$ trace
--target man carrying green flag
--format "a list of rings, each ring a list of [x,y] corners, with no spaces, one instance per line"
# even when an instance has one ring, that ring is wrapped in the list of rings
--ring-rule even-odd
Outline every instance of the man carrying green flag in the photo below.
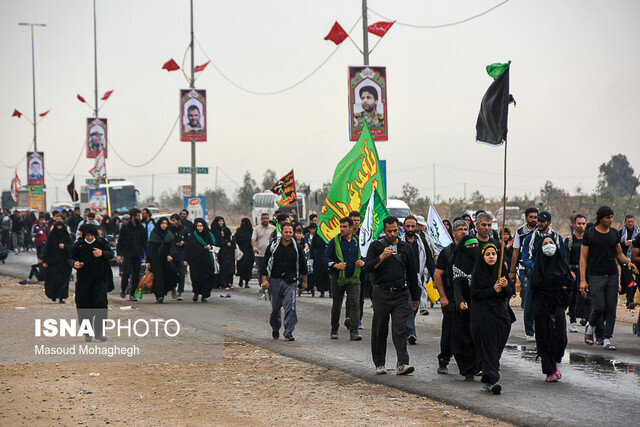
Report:
[[[371,195],[367,203],[362,205],[361,212],[363,216],[363,220],[361,224],[359,236],[359,244],[361,253],[363,257],[366,257],[369,246],[373,241],[377,240],[380,235],[383,231],[383,220],[390,215],[384,203],[377,190],[374,190]]]
[[[348,217],[350,212],[359,211],[364,200],[368,200],[373,191],[377,189],[382,200],[386,199],[384,180],[380,166],[379,159],[374,140],[368,125],[365,120],[363,130],[358,141],[349,152],[338,164],[335,170],[332,184],[321,212],[318,228],[318,233],[327,243],[339,233],[341,218]]]

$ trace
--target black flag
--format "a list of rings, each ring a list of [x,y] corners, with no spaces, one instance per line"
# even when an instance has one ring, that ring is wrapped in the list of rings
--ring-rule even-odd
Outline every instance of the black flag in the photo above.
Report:
[[[509,93],[509,63],[503,64],[498,63],[487,66],[487,73],[495,79],[486,92],[482,100],[476,126],[476,141],[479,142],[497,146],[501,145],[506,141],[507,135],[508,106],[510,102],[515,102]]]
[[[67,190],[71,198],[72,202],[77,202],[79,199],[78,193],[75,189],[75,177],[74,175],[71,181],[67,186]]]

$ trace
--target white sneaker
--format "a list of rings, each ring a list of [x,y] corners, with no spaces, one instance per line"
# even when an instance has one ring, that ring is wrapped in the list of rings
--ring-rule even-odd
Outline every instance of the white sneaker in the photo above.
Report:
[[[175,300],[176,298],[177,300],[177,293],[175,288],[171,290],[171,298]]]
[[[569,326],[569,332],[574,333],[575,333],[579,332],[578,325],[577,323],[571,323]]]
[[[535,342],[535,338],[534,336],[526,335],[526,341],[529,342]]]

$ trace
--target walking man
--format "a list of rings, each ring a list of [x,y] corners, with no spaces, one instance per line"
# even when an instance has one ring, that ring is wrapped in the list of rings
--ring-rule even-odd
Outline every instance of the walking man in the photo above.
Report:
[[[266,249],[270,241],[271,236],[275,230],[275,226],[269,223],[269,213],[262,213],[260,219],[260,225],[253,229],[251,240],[253,249],[255,253],[255,258],[257,269],[260,273],[263,269],[264,259]]]
[[[619,282],[618,271],[616,260],[622,265],[626,265],[638,275],[637,267],[622,253],[619,232],[611,227],[614,214],[613,210],[607,206],[603,206],[598,209],[596,216],[595,226],[585,232],[581,251],[580,264],[580,290],[585,298],[588,291],[592,300],[592,310],[585,334],[585,342],[592,346],[594,342],[594,327],[603,316],[605,321],[603,349],[612,350],[617,350],[611,341],[615,324]]]
[[[621,230],[621,235],[620,244],[623,252],[627,258],[631,259],[634,239],[640,234],[640,229],[635,224],[635,220],[633,215],[626,215],[623,228]],[[626,305],[627,309],[635,309],[639,304],[634,302],[634,298],[638,284],[634,284],[634,280],[630,270],[625,266],[621,266],[621,282],[622,290],[626,295]]]
[[[401,375],[411,374],[415,368],[409,364],[409,355],[407,351],[407,320],[412,310],[419,308],[420,290],[418,282],[418,273],[410,245],[398,239],[399,224],[397,218],[391,215],[383,220],[383,230],[385,237],[371,243],[367,255],[365,263],[365,270],[370,272],[370,277],[373,284],[373,314],[371,338],[371,347],[373,360],[377,374],[386,374],[386,347],[389,328],[389,320],[391,316],[392,328],[392,337],[397,356],[397,363],[396,374]],[[409,295],[411,295],[411,306],[409,302]]]
[[[129,213],[130,217],[129,222],[122,227],[116,248],[118,263],[122,265],[121,288],[120,296],[125,299],[129,278],[131,279],[130,296],[130,301],[136,301],[135,294],[139,283],[141,262],[144,257],[144,250],[147,244],[147,233],[141,224],[141,214],[140,210],[136,208],[132,208]]]
[[[346,303],[349,309],[349,316],[345,320],[345,325],[350,332],[350,341],[359,341],[363,338],[358,334],[358,325],[360,317],[360,284],[361,269],[364,265],[364,261],[362,261],[358,241],[353,234],[353,220],[349,217],[345,217],[340,220],[340,233],[328,243],[324,253],[324,262],[330,269],[332,295],[331,324],[331,339],[338,339],[338,332],[341,307],[346,292]]]
[[[296,298],[298,282],[301,278],[301,290],[307,290],[307,264],[302,247],[293,239],[294,231],[292,223],[283,223],[281,234],[267,246],[265,253],[265,261],[261,272],[263,289],[269,289],[272,307],[270,318],[273,339],[278,339],[280,335],[279,331],[282,325],[281,311],[284,307],[284,338],[288,341],[294,341],[293,332],[298,321],[296,307]]]

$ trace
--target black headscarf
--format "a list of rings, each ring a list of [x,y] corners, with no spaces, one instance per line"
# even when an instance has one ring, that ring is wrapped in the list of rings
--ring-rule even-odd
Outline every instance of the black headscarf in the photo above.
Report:
[[[472,274],[472,282],[471,286],[480,289],[493,287],[498,280],[498,275],[500,255],[498,247],[492,243],[487,243],[478,254]],[[485,252],[490,248],[494,248],[497,254],[497,262],[492,266],[486,263],[484,256]],[[503,276],[507,273],[504,267],[501,272]]]
[[[213,246],[215,243],[211,236],[211,232],[205,220],[201,218],[194,219],[194,235],[196,234],[208,245]],[[202,223],[204,228],[202,232],[198,232],[197,227],[197,223]],[[214,236],[215,238],[215,233]]]
[[[242,218],[240,226],[236,231],[235,235],[236,239],[240,238],[243,239],[247,239],[247,237],[250,241],[253,231],[253,229],[251,221],[249,218],[245,217],[246,218]]]
[[[154,227],[150,235],[149,240],[153,242],[169,242],[173,240],[173,234],[169,230],[169,226],[171,225],[169,221],[166,217],[161,217],[157,222]],[[167,222],[168,228],[163,230],[160,226],[162,222]]]
[[[70,236],[66,226],[63,221],[56,221],[51,231],[48,236],[47,242],[47,246],[56,246],[60,243],[62,243],[69,247],[72,244]]]
[[[476,238],[473,236],[465,235],[459,242],[454,249],[454,266],[461,270],[466,274],[470,274],[473,272],[474,268],[479,252],[479,247],[466,247],[465,245],[468,240]]]
[[[558,248],[553,256],[546,256],[542,251],[542,243],[538,246],[532,276],[532,289],[539,291],[554,291],[561,290],[563,286],[567,285],[570,279],[570,271],[569,266]]]
[[[222,237],[222,228],[226,226],[226,222],[224,222],[224,218],[221,216],[216,216],[213,220],[211,224],[211,231],[217,241],[220,241]],[[223,225],[221,226],[218,224],[221,219],[223,220]]]

